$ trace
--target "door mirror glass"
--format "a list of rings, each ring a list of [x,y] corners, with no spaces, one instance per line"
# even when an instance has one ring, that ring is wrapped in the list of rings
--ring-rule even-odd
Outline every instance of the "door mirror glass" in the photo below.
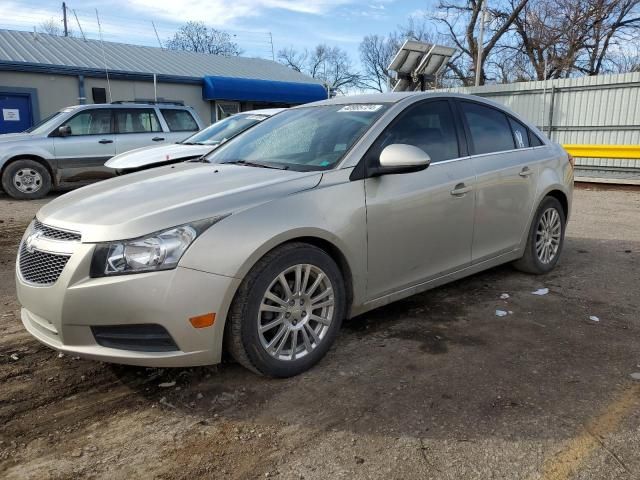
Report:
[[[391,144],[384,148],[380,155],[380,170],[379,174],[392,173],[407,173],[422,170],[428,167],[431,161],[430,156],[420,148],[412,145],[404,144]]]
[[[72,134],[72,130],[70,126],[68,125],[63,125],[58,128],[58,132],[60,136],[65,137],[63,136],[68,136]]]

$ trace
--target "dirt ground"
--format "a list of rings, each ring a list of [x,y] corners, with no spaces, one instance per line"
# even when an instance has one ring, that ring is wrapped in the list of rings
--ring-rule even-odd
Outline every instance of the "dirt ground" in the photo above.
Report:
[[[30,337],[21,326],[13,281],[14,260],[20,235],[39,207],[46,202],[16,202],[0,196],[0,477],[10,479],[36,478],[287,479],[476,479],[640,479],[640,381],[631,376],[640,371],[640,190],[578,188],[564,253],[559,267],[547,276],[533,277],[500,267],[382,308],[345,323],[339,338],[325,360],[304,375],[286,380],[260,378],[231,363],[205,368],[163,370],[115,366],[59,355]],[[549,288],[547,296],[532,295],[537,288]],[[495,316],[496,309],[514,312],[502,317]],[[163,388],[158,384],[175,381],[175,387]]]

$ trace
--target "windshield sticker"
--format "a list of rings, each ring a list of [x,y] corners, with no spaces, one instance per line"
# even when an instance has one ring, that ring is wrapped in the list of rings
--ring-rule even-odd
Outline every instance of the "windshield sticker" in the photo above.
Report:
[[[260,115],[259,115],[252,115],[245,117],[249,120],[261,121],[268,117]]]
[[[381,109],[384,106],[380,104],[353,104],[342,107],[338,112],[375,112]]]

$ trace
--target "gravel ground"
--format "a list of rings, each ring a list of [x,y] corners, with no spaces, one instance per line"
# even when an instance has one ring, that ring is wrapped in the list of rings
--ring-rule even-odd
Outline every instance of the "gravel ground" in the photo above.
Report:
[[[229,362],[215,367],[163,370],[116,366],[61,356],[31,338],[21,327],[13,281],[14,260],[20,236],[37,209],[48,200],[18,203],[0,195],[0,477],[9,479],[44,478],[281,479],[429,479],[640,479],[640,382],[630,375],[640,371],[640,190],[578,188],[561,265],[549,275],[533,278],[503,266],[393,304],[346,322],[336,345],[317,367],[295,379],[279,380],[262,379]],[[531,295],[537,288],[549,288],[547,296]],[[497,318],[495,309],[514,312]],[[162,388],[159,383],[176,381],[174,387]]]

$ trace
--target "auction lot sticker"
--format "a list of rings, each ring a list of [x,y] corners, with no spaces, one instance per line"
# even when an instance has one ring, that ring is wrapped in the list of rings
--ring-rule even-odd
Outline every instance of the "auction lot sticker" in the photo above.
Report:
[[[375,112],[382,108],[382,105],[378,104],[355,104],[351,105],[348,105],[337,111],[339,112]]]

